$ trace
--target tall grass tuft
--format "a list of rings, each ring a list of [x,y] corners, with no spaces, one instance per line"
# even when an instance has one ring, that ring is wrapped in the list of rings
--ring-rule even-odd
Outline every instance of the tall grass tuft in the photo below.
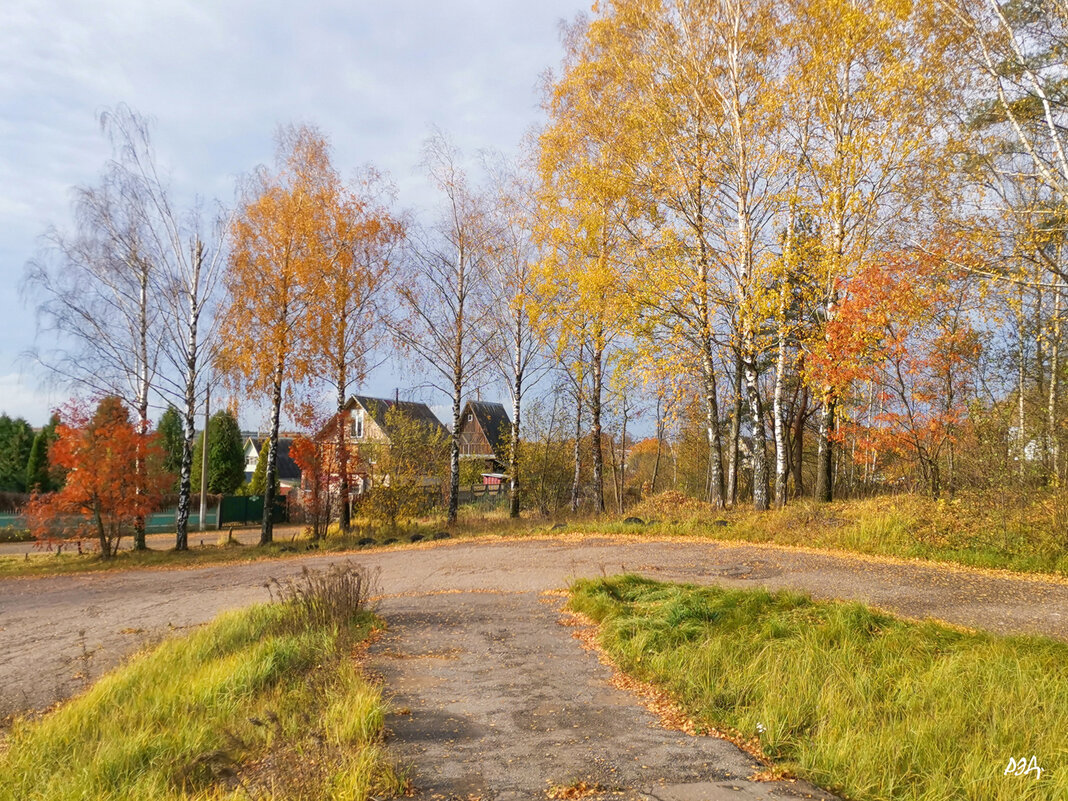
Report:
[[[905,622],[857,604],[816,602],[801,594],[727,590],[656,583],[633,575],[575,583],[570,606],[601,623],[601,643],[624,670],[665,687],[697,721],[711,728],[733,729],[745,738],[758,738],[764,753],[786,769],[858,801],[945,801],[952,798],[980,801],[1024,801],[1068,798],[1068,644],[1039,637],[1004,637],[959,631],[939,624]],[[1006,775],[1009,760],[1034,756],[1042,774]]]
[[[322,571],[313,571],[304,565],[298,578],[281,581],[272,578],[266,585],[273,600],[291,607],[295,621],[307,626],[348,625],[366,607],[374,585],[374,576],[364,569],[347,562],[333,565]]]
[[[41,718],[16,720],[0,750],[0,801],[97,801],[158,801],[189,798],[237,799],[318,798],[344,797],[362,801],[373,794],[398,793],[405,786],[381,745],[385,706],[379,689],[367,682],[349,656],[353,644],[371,632],[375,619],[365,609],[368,578],[356,569],[344,568],[323,574],[307,573],[288,586],[281,601],[226,614],[186,637],[170,640],[102,678],[86,693]]]

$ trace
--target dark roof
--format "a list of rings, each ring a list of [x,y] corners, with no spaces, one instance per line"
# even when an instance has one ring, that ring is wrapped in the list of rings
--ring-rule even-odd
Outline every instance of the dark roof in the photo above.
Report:
[[[464,409],[461,419],[466,417],[467,412],[473,412],[492,448],[495,456],[502,457],[509,437],[512,423],[508,414],[503,405],[499,403],[478,401],[468,401]]]
[[[388,411],[395,408],[409,419],[423,423],[434,429],[440,429],[443,433],[447,430],[426,404],[422,403],[369,397],[355,395],[350,397],[346,409],[351,408],[353,403],[357,403],[369,413],[388,437],[390,433],[386,424],[386,416]]]
[[[277,441],[276,468],[280,480],[299,480],[302,472],[290,455],[290,447],[293,441],[292,439],[279,437]],[[258,454],[264,445],[270,440],[266,437],[250,437]]]

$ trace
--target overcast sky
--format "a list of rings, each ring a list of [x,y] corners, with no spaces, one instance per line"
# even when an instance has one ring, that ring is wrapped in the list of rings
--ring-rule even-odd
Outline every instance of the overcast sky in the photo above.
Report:
[[[0,0],[0,287],[0,410],[40,425],[66,394],[42,390],[38,373],[19,357],[34,340],[34,316],[16,291],[40,236],[49,225],[70,225],[70,187],[95,183],[110,152],[99,130],[98,113],[123,101],[152,120],[157,155],[179,194],[231,201],[236,177],[273,158],[273,133],[280,122],[315,123],[333,141],[336,166],[346,175],[365,162],[389,172],[399,188],[401,205],[419,208],[433,200],[416,168],[420,147],[432,124],[446,130],[467,155],[486,148],[512,153],[526,130],[539,121],[540,76],[561,61],[559,23],[589,9],[589,0],[386,0],[312,0],[304,4],[254,0]],[[397,378],[379,375],[369,391],[386,393]]]

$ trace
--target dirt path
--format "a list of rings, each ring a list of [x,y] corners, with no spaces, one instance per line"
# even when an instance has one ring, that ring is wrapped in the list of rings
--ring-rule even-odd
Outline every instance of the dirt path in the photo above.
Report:
[[[587,538],[551,540],[452,542],[401,550],[364,551],[348,558],[378,570],[385,595],[423,596],[429,610],[442,609],[448,592],[495,591],[534,593],[565,586],[569,578],[635,571],[659,578],[744,587],[795,588],[819,597],[861,600],[915,618],[933,617],[957,624],[1005,632],[1038,632],[1068,640],[1068,584],[982,574],[967,571],[748,545]],[[0,715],[41,707],[73,694],[134,650],[177,629],[206,622],[220,611],[267,599],[264,583],[271,577],[283,578],[309,566],[345,560],[333,555],[184,570],[119,572],[56,577],[0,580]],[[396,599],[384,599],[382,613],[388,618]]]
[[[228,526],[226,530],[189,531],[188,536],[190,546],[214,545],[231,530],[234,539],[246,545],[253,545],[259,543],[260,531],[259,527],[232,528]],[[33,541],[21,542],[0,543],[0,556],[6,556],[41,553],[51,553],[50,547]],[[172,534],[146,534],[146,543],[149,549],[174,549],[176,535]],[[284,542],[301,533],[304,526],[290,525],[275,525],[274,534],[275,542]],[[127,537],[120,540],[120,550],[132,550],[133,543],[132,538]],[[98,552],[93,540],[89,539],[84,542],[83,547],[86,552]],[[64,543],[62,553],[69,553],[75,551],[77,546],[70,543]]]

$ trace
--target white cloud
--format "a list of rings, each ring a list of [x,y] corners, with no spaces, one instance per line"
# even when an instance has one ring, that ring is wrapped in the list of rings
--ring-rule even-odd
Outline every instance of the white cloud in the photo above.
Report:
[[[0,370],[33,343],[33,320],[14,290],[42,232],[51,224],[69,225],[70,186],[95,182],[109,153],[96,121],[100,111],[122,101],[155,120],[154,137],[160,163],[171,175],[179,197],[232,200],[235,177],[272,158],[274,129],[280,122],[315,122],[332,139],[338,168],[347,173],[368,161],[392,174],[405,206],[425,207],[433,200],[415,166],[430,123],[447,130],[470,157],[483,148],[511,150],[538,116],[537,86],[541,72],[559,62],[558,22],[588,8],[588,0],[486,3],[482,0],[409,0],[393,3],[341,0],[315,0],[299,8],[281,0],[128,0],[3,0],[0,4],[0,281],[7,289],[0,297]],[[13,373],[0,389],[28,412],[41,398]]]

